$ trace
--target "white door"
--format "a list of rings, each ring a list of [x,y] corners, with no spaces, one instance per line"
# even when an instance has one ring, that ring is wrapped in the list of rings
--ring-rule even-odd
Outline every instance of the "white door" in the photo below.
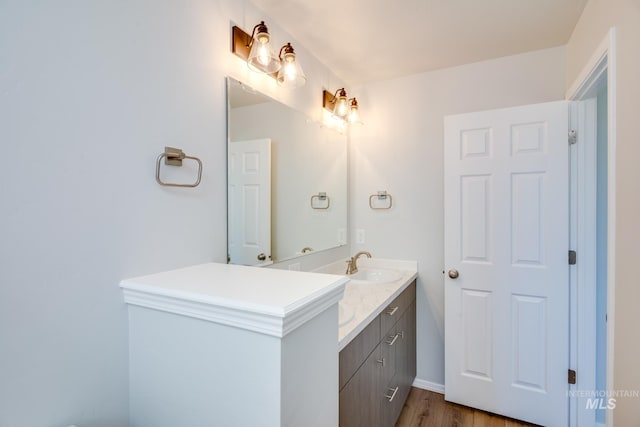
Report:
[[[569,292],[568,252],[569,248],[568,103],[556,102],[445,117],[445,398],[450,401],[550,427],[566,426],[568,422]]]
[[[272,263],[271,258],[271,160],[270,139],[231,142],[229,146],[228,163],[228,230],[229,262],[233,264],[252,265],[267,265]]]

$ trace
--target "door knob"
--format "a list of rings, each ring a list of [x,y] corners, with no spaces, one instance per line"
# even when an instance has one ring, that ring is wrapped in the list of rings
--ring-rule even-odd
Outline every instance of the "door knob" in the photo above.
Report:
[[[453,269],[452,269],[448,271],[448,274],[451,279],[457,279],[459,276],[459,272],[457,270]]]
[[[262,261],[266,260],[266,255],[264,253],[260,253],[257,257],[258,260],[261,261]]]

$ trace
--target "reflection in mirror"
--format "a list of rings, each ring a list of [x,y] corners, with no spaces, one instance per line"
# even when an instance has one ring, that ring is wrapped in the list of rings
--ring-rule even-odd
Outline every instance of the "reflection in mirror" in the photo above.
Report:
[[[229,264],[265,265],[346,244],[347,234],[347,147],[346,136],[307,119],[304,114],[274,100],[231,78],[227,78],[228,114],[228,247]]]

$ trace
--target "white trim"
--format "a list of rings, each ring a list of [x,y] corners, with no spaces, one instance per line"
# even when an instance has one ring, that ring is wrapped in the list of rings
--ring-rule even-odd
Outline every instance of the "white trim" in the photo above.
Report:
[[[617,102],[616,33],[614,27],[610,31],[610,43],[608,55],[608,175],[608,219],[607,234],[608,244],[607,267],[608,271],[607,284],[607,311],[608,315],[607,330],[607,370],[606,377],[607,390],[614,390],[614,347],[615,325],[615,280],[616,222],[616,178],[617,124],[616,108]],[[607,411],[606,427],[614,427],[614,411]]]
[[[434,392],[442,394],[446,393],[445,392],[445,388],[444,384],[441,384],[424,380],[417,378],[416,377],[413,383],[413,387],[414,387]]]
[[[578,323],[577,319],[578,307],[577,296],[578,283],[576,266],[569,266],[569,369],[579,370],[577,357],[578,339],[577,327]],[[577,208],[578,204],[577,199],[578,190],[577,165],[577,144],[569,145],[569,171],[570,175],[569,184],[569,208],[570,212],[569,231],[569,249],[573,249],[580,253],[577,236]],[[570,102],[569,107],[569,128],[579,132],[578,125],[578,102]],[[569,427],[577,427],[578,411],[577,399],[573,398],[568,398],[569,410]],[[569,390],[575,390],[577,386],[568,385]]]
[[[596,188],[597,184],[596,165],[597,135],[597,105],[595,97],[572,103],[571,116],[571,125],[577,132],[578,143],[571,146],[571,195],[570,199],[571,211],[570,238],[571,248],[576,250],[578,255],[578,263],[570,268],[570,367],[578,372],[576,385],[569,385],[570,390],[595,390],[596,380],[596,362],[595,358],[596,338],[596,276]],[[569,400],[570,408],[570,426],[595,427],[595,412],[587,407],[588,397],[580,395]]]
[[[613,27],[596,49],[587,63],[566,93],[566,100],[581,100],[587,98],[589,94],[597,83],[604,72],[606,72],[608,67],[607,58],[610,47],[612,33],[615,31]]]
[[[588,95],[597,84],[605,70],[607,74],[608,108],[608,219],[607,230],[608,245],[607,266],[608,271],[607,284],[607,313],[608,317],[607,326],[607,371],[606,376],[607,390],[614,390],[614,364],[615,299],[615,266],[616,210],[616,125],[617,84],[616,55],[616,29],[612,27],[567,92],[567,99],[579,100]],[[606,427],[614,427],[614,411],[606,411]]]
[[[283,337],[333,305],[337,304],[343,297],[344,285],[333,288],[312,302],[283,315],[253,311],[253,310],[221,305],[215,305],[211,303],[178,298],[174,296],[164,295],[144,290],[127,288],[123,289],[125,303],[129,304],[199,319],[252,331],[266,335],[278,337]]]
[[[244,329],[281,338],[340,301],[343,297],[345,284],[349,279],[343,276],[296,272],[214,263],[207,263],[125,280],[120,283],[123,292],[125,303]],[[269,298],[265,297],[265,289],[269,289]]]

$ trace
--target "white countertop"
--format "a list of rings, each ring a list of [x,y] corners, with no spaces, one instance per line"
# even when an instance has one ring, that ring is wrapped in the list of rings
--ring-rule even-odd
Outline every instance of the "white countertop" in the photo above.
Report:
[[[165,272],[123,280],[120,285],[123,289],[126,303],[202,319],[276,336],[282,337],[342,298],[347,277],[342,276],[212,263],[208,263]]]
[[[401,274],[401,278],[393,282],[384,284],[364,284],[350,281],[346,284],[343,298],[340,303],[344,308],[343,313],[353,314],[353,318],[349,322],[342,324],[344,319],[340,319],[339,336],[339,351],[344,348],[377,316],[399,295],[408,287],[417,276],[417,262],[413,261],[360,258],[358,262],[358,268],[380,268],[398,270]],[[314,271],[336,274],[344,274],[346,262],[342,260],[323,267]]]

